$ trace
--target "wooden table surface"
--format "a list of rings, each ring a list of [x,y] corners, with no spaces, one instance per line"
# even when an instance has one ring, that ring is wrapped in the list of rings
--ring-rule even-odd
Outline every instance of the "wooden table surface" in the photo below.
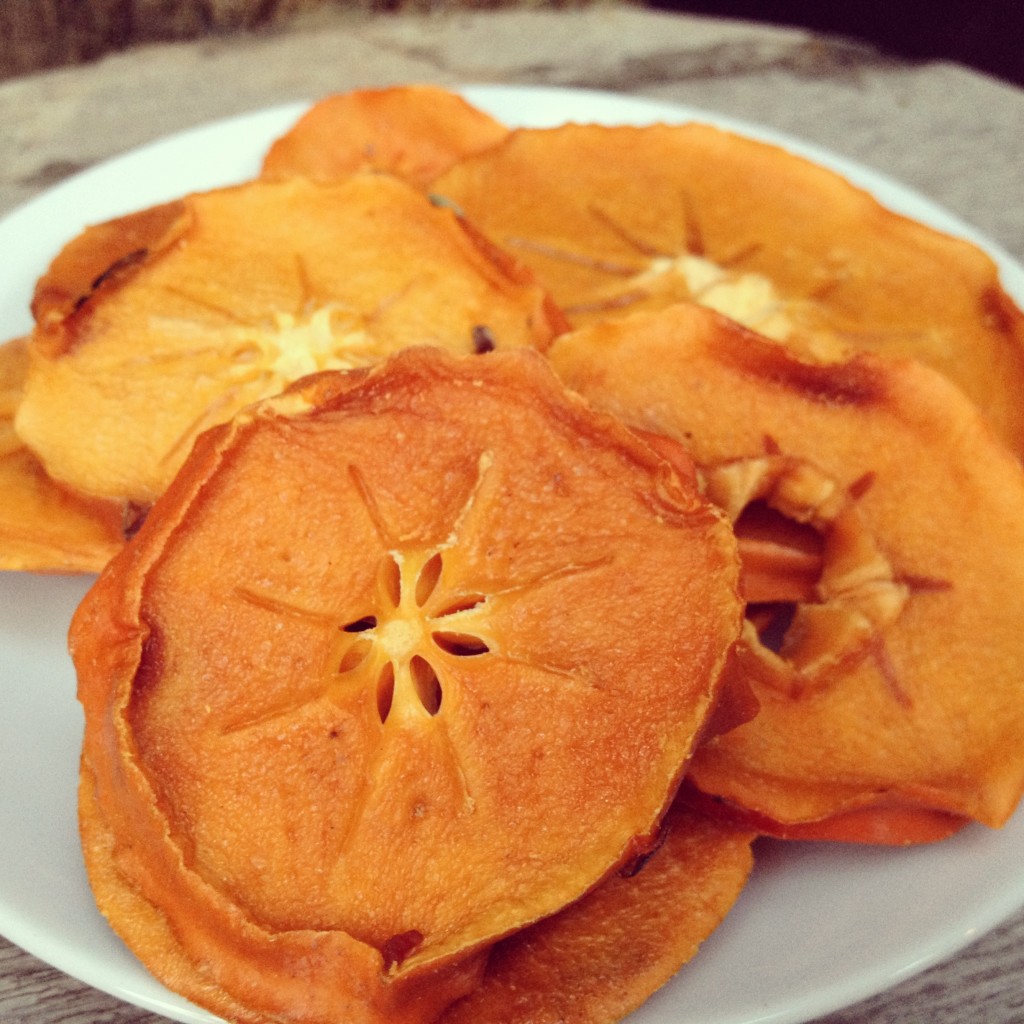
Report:
[[[591,87],[680,103],[775,128],[820,145],[900,179],[970,223],[1024,263],[1024,91],[949,63],[907,64],[859,45],[794,31],[602,4],[560,12],[531,9],[454,14],[361,17],[325,13],[270,32],[131,50],[89,65],[0,82],[0,215],[75,171],[162,135],[224,116],[355,87],[402,82],[542,84]],[[1024,913],[1019,913],[951,959],[871,999],[821,1019],[828,1024],[1017,1024],[1024,1019]],[[79,984],[0,938],[0,1023],[5,1024],[157,1024],[161,1018]]]

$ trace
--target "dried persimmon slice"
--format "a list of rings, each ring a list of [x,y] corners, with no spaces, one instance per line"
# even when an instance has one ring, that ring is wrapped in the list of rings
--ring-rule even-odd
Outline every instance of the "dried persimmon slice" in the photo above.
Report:
[[[641,1005],[695,956],[702,943],[724,920],[743,889],[753,865],[751,845],[756,833],[695,813],[678,804],[668,813],[663,841],[637,873],[613,876],[572,906],[498,943],[490,952],[482,984],[444,1013],[437,1024],[614,1024]]]
[[[508,134],[508,128],[457,93],[428,83],[352,91],[328,96],[314,103],[285,134],[275,140],[265,156],[261,172],[264,177],[281,178],[299,175],[327,181],[360,170],[387,171],[423,188],[461,158],[497,144]]]
[[[432,188],[458,204],[480,229],[521,256],[536,271],[576,326],[685,299],[707,305],[815,360],[841,360],[860,350],[923,360],[953,379],[983,410],[1018,453],[1024,453],[1024,315],[1002,287],[994,261],[973,244],[939,232],[888,209],[839,174],[778,147],[700,123],[643,126],[568,125],[551,129],[519,129],[499,146],[461,161]]]
[[[13,418],[21,399],[28,361],[27,340],[18,338],[0,345],[0,495],[0,570],[60,573],[97,572],[124,545],[122,508],[115,503],[92,500],[68,491],[49,478],[38,460],[23,444],[14,431]]]
[[[782,582],[773,595],[765,561],[757,565],[756,593],[739,650],[760,706],[756,718],[704,744],[692,764],[689,777],[701,791],[756,814],[758,825],[788,835],[823,833],[822,820],[842,819],[833,836],[887,836],[886,842],[947,833],[968,818],[999,827],[1015,809],[1024,787],[1024,687],[1024,636],[1019,627],[1019,595],[1024,584],[1024,485],[1019,464],[991,432],[972,403],[944,377],[922,364],[864,355],[832,366],[812,365],[708,309],[684,305],[579,330],[557,343],[550,355],[561,377],[598,405],[643,428],[684,440],[701,470],[707,493],[734,521],[744,548],[744,512],[761,506],[820,537],[820,549],[776,534],[775,543],[820,565],[809,592],[793,591],[790,554],[783,559]],[[871,817],[889,822],[872,832]]]
[[[286,182],[259,181],[182,198],[158,245],[132,260],[118,259],[115,272],[100,275],[65,316],[58,302],[38,322],[30,343],[32,361],[15,428],[54,478],[85,494],[146,504],[165,488],[200,430],[227,419],[242,406],[278,392],[291,381],[317,370],[364,365],[409,344],[431,344],[467,352],[492,347],[545,346],[564,322],[531,276],[474,235],[452,211],[437,207],[409,185],[386,175],[364,174],[327,185],[296,178]],[[86,277],[55,270],[50,276],[65,282]]]
[[[111,563],[76,615],[70,636],[87,721],[83,763],[89,793],[87,823],[104,841],[86,845],[100,905],[158,976],[181,957],[208,965],[208,982],[290,1021],[328,1019],[289,1010],[275,980],[296,966],[292,956],[313,956],[319,973],[309,1004],[366,1002],[350,1020],[385,1020],[407,984],[565,906],[651,843],[716,699],[742,617],[735,541],[726,519],[699,494],[694,476],[682,474],[631,431],[564,390],[541,355],[529,350],[458,357],[433,348],[411,348],[370,369],[317,375],[206,433],[125,552]],[[132,915],[119,915],[122,887],[167,919],[180,947],[164,950]],[[220,998],[175,970],[170,984],[216,1010]],[[233,984],[257,962],[266,971],[243,998]],[[328,943],[337,965],[318,959],[320,943]]]

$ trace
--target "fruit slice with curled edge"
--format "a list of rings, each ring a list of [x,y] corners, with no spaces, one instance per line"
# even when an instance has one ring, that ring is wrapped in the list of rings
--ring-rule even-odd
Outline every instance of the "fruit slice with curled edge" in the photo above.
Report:
[[[841,361],[862,350],[923,360],[950,377],[976,402],[1018,454],[1024,454],[1024,315],[1001,285],[996,265],[981,249],[891,211],[837,173],[778,147],[700,123],[643,126],[568,125],[552,129],[519,129],[499,146],[461,161],[431,187],[452,201],[485,233],[529,263],[576,326],[685,299],[704,304],[818,361]]]
[[[246,404],[277,393],[291,381],[317,370],[365,365],[409,344],[432,344],[467,352],[489,347],[544,346],[565,323],[530,274],[481,239],[450,210],[438,208],[409,185],[386,175],[364,174],[329,185],[298,179],[278,183],[262,181],[188,196],[154,214],[71,243],[78,253],[59,257],[37,295],[37,324],[30,343],[31,365],[15,428],[54,478],[84,494],[147,505],[166,487],[200,430],[227,419]],[[65,294],[83,285],[104,256],[117,257],[70,306]]]
[[[86,227],[63,246],[37,281],[33,292],[31,307],[34,320],[44,327],[55,326],[91,299],[95,293],[111,288],[118,277],[129,272],[133,266],[175,244],[187,227],[188,210],[183,202],[173,201],[140,210]]]
[[[132,948],[167,984],[217,1012],[237,1000],[286,1021],[337,1020],[337,1005],[361,1005],[346,1021],[420,1020],[395,1014],[394,1000],[438,971],[578,898],[651,845],[694,746],[710,718],[742,618],[735,539],[725,517],[699,495],[696,484],[631,431],[564,390],[541,355],[528,349],[464,357],[416,346],[366,370],[317,374],[204,434],[127,549],[110,564],[75,615],[70,638],[86,720],[83,759],[83,832],[97,901]],[[307,959],[312,972],[308,1014],[291,1010],[277,983]],[[146,915],[120,913],[127,900],[152,906]],[[169,934],[145,924],[152,914],[167,922]]]
[[[549,355],[559,375],[596,405],[636,425],[685,442],[705,481],[708,496],[726,511],[738,532],[749,611],[739,653],[761,708],[754,719],[704,744],[691,763],[688,780],[736,820],[782,835],[902,842],[947,835],[969,818],[1000,827],[1017,806],[1024,783],[1024,636],[1019,627],[1019,595],[1024,584],[1024,484],[1019,464],[991,432],[972,403],[945,378],[921,364],[863,354],[846,363],[822,367],[801,361],[779,346],[698,305],[683,305],[578,330],[558,341]],[[752,540],[755,551],[753,580],[747,570]],[[788,525],[772,533],[772,517]]]
[[[263,161],[262,176],[277,179],[299,175],[327,181],[361,170],[385,171],[396,175],[423,189],[460,158],[499,143],[508,133],[507,127],[454,92],[434,85],[419,84],[357,90],[328,96],[314,103],[286,133],[274,140]]]
[[[437,1024],[614,1024],[641,1005],[696,955],[701,944],[724,920],[743,889],[753,865],[752,842],[757,832],[727,825],[676,804],[668,814],[663,841],[635,873],[611,877],[574,905],[498,943],[491,951],[481,986],[444,1013]]]
[[[0,346],[0,495],[0,570],[51,573],[79,573],[96,572],[124,545],[122,509],[115,503],[90,500],[65,490],[49,478],[38,460],[25,447],[14,431],[13,418],[22,394],[28,359],[26,339],[14,339]]]

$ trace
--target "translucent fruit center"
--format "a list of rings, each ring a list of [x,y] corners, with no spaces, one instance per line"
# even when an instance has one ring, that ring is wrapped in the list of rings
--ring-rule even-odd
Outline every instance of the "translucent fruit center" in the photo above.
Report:
[[[263,350],[265,359],[277,382],[288,382],[321,370],[349,368],[354,365],[353,358],[369,341],[369,336],[360,326],[354,316],[335,307],[323,306],[302,317],[287,313],[275,313],[275,329],[256,342]]]
[[[447,657],[475,657],[490,652],[492,643],[486,636],[483,595],[450,593],[442,584],[443,560],[441,551],[404,553],[393,550],[384,557],[378,570],[378,590],[374,609],[341,627],[335,657],[339,680],[352,685],[373,687],[382,724],[396,715],[406,719],[439,714],[444,696],[444,664]]]
[[[792,325],[785,303],[772,282],[761,274],[737,271],[720,265],[702,256],[686,253],[676,257],[659,256],[652,259],[647,270],[633,279],[633,285],[653,291],[677,289],[680,285],[691,300],[715,310],[748,327],[776,340],[784,340],[792,333]]]

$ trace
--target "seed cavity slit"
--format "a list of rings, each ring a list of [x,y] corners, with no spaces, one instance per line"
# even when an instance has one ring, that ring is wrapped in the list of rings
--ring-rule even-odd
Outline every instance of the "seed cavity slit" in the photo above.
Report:
[[[393,664],[388,661],[382,668],[377,681],[377,707],[380,720],[383,724],[387,719],[390,713],[394,697],[395,683],[395,673]]]
[[[435,553],[427,561],[422,568],[417,579],[415,589],[415,599],[418,606],[422,607],[433,593],[437,586],[442,570],[442,559],[440,553]]]
[[[480,594],[463,595],[443,607],[436,617],[439,618],[450,616],[469,611],[476,608],[485,603],[486,597]]]
[[[359,633],[371,630],[375,628],[377,624],[377,618],[371,615],[362,617],[347,624],[341,627],[344,632],[349,633]]]
[[[401,567],[394,557],[384,558],[381,564],[380,575],[380,584],[386,599],[392,607],[396,608],[400,605],[402,588]]]
[[[410,661],[410,671],[415,690],[424,709],[432,716],[439,712],[442,700],[442,691],[439,678],[434,668],[426,659],[419,655],[415,655]]]
[[[462,657],[470,657],[488,653],[490,648],[486,642],[478,636],[472,634],[448,631],[435,631],[432,635],[433,640],[439,648],[449,654]]]
[[[774,603],[747,604],[746,617],[755,628],[760,642],[764,647],[776,654],[781,654],[786,635],[792,625],[797,609],[796,602],[780,602]]]
[[[338,665],[338,674],[344,674],[352,672],[358,668],[366,661],[371,648],[369,642],[365,641],[356,642],[343,653]]]

